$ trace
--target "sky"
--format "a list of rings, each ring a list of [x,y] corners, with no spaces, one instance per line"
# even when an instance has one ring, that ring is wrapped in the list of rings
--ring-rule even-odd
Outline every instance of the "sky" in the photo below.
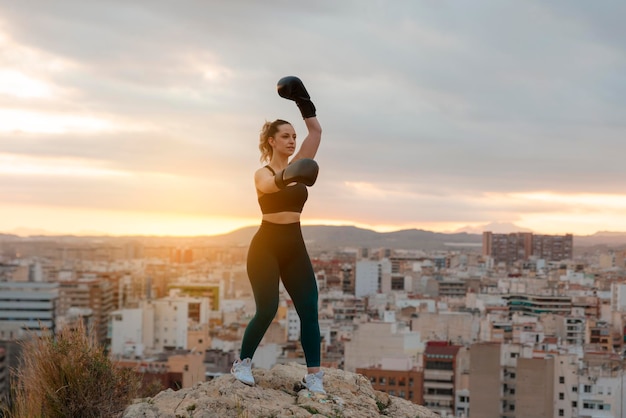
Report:
[[[494,230],[504,226],[539,233],[588,235],[600,231],[626,231],[626,4],[622,1],[544,0],[436,0],[198,1],[179,0],[93,1],[73,0],[1,1],[0,6],[0,233],[50,233],[128,235],[213,235],[261,223],[252,175],[260,167],[259,132],[263,122],[281,118],[291,121],[300,139],[306,136],[306,128],[295,104],[276,95],[276,83],[282,76],[295,75],[303,80],[315,104],[324,135],[316,159],[321,170],[302,215],[302,224],[353,225],[382,232],[415,228],[441,232]]]

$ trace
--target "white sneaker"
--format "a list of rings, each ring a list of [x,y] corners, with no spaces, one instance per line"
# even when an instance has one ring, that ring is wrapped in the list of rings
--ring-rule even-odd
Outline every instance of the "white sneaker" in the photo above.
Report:
[[[304,376],[303,382],[307,389],[311,392],[322,394],[327,394],[323,387],[323,378],[324,372],[320,371],[314,374],[308,374]]]
[[[247,358],[243,360],[235,360],[231,369],[231,374],[238,380],[247,385],[254,386],[255,384],[254,378],[251,371],[251,358]]]

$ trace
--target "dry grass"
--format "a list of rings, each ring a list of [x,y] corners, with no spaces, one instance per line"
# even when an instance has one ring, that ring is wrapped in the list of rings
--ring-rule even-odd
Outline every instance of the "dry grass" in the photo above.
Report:
[[[72,329],[66,329],[53,336],[34,337],[24,343],[21,363],[12,376],[15,390],[13,408],[7,415],[12,418],[22,418],[43,417],[50,418],[73,417],[89,418],[121,416],[125,408],[133,402],[139,388],[139,378],[129,369],[118,368],[106,355],[103,350],[87,333],[83,325]]]

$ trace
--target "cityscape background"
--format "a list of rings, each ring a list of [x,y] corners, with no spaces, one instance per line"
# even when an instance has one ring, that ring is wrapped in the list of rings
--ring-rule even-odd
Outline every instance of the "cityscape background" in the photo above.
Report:
[[[418,404],[449,418],[622,418],[626,412],[626,237],[622,234],[597,234],[580,240],[572,234],[548,235],[525,231],[446,234],[415,230],[384,233],[347,226],[303,226],[303,234],[310,252],[319,291],[319,318],[322,337],[322,368],[362,374],[374,390]],[[163,390],[197,387],[199,383],[233,384],[228,371],[239,352],[244,329],[256,310],[246,271],[247,246],[255,228],[245,228],[220,236],[181,237],[33,236],[0,235],[0,403],[10,402],[11,370],[19,364],[21,344],[27,339],[77,327],[82,322],[117,366],[128,368],[140,376],[145,397]],[[288,293],[281,289],[278,312],[253,358],[253,370],[270,370],[280,364],[305,364],[300,338],[300,322]],[[272,411],[278,413],[283,406],[274,404]]]

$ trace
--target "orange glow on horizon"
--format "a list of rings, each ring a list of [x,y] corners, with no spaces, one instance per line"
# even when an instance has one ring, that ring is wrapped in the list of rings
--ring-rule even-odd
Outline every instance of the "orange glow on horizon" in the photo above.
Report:
[[[260,220],[253,218],[240,218],[220,216],[196,216],[165,213],[159,213],[76,209],[52,207],[14,206],[0,208],[0,233],[18,233],[18,235],[55,235],[68,234],[72,235],[147,236],[207,236],[224,234],[247,226],[258,225]],[[19,218],[19,225],[14,221]]]
[[[95,208],[71,208],[44,206],[12,205],[8,203],[0,207],[0,232],[11,233],[18,228],[45,230],[48,234],[103,235],[121,236],[126,235],[183,236],[217,235],[231,232],[240,228],[260,225],[260,218],[252,208],[250,217],[236,217],[224,215],[189,215],[182,213],[102,210]],[[535,207],[536,211],[510,213],[510,219],[502,222],[538,233],[560,235],[568,233],[576,235],[589,235],[602,231],[626,232],[626,197],[621,195],[599,194],[560,194],[543,192],[522,194],[491,194],[483,198],[501,211],[509,205],[525,204]],[[418,229],[435,232],[449,233],[470,227],[475,234],[492,222],[460,222],[438,221],[416,222],[369,222],[365,219],[337,219],[322,217],[311,218],[303,215],[302,225],[319,225],[350,226],[382,232],[389,232],[411,229]],[[117,172],[98,171],[95,166],[93,175],[119,175]],[[34,161],[22,161],[25,165],[19,166],[20,170],[32,169]],[[482,204],[488,210],[487,203]],[[9,158],[9,153],[2,158]],[[79,163],[75,168],[82,167]]]

